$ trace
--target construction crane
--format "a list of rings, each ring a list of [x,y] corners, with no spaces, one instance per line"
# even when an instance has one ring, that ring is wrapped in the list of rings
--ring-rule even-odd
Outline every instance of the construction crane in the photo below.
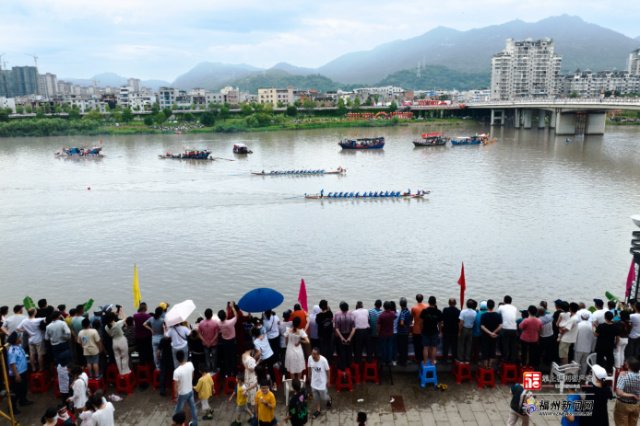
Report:
[[[39,95],[41,93],[40,90],[39,78],[37,60],[38,58],[35,53],[33,55],[29,54],[25,54],[28,56],[31,56],[34,60],[36,71],[36,87],[37,93],[33,94],[35,95]]]

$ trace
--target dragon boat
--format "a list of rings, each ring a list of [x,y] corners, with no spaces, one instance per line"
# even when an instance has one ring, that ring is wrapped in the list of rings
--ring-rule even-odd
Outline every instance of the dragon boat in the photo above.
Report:
[[[87,147],[83,146],[79,148],[78,147],[68,148],[62,148],[62,150],[55,153],[57,157],[67,158],[72,157],[78,158],[79,157],[104,157],[104,154],[102,154],[102,146],[97,146],[92,147]]]
[[[178,159],[201,160],[214,160],[210,157],[211,153],[208,149],[195,150],[197,149],[187,149],[181,153],[177,153],[167,152],[164,154],[157,155],[161,159]]]
[[[318,194],[305,194],[304,199],[343,199],[348,198],[352,199],[387,198],[403,198],[407,199],[414,198],[423,198],[431,192],[429,191],[419,190],[413,195],[410,190],[408,192],[394,191],[366,192],[362,193],[358,192],[330,192],[326,195],[324,195],[324,189]]]
[[[266,172],[264,169],[260,172],[251,172],[252,175],[265,176],[272,176],[295,175],[334,175],[346,173],[346,169],[340,167],[336,170],[323,170],[325,169],[317,170],[295,170],[273,171]]]
[[[413,142],[414,146],[418,147],[429,146],[444,146],[451,138],[446,137],[443,132],[442,134],[438,133],[432,133],[428,134],[422,134],[422,140],[414,140]]]

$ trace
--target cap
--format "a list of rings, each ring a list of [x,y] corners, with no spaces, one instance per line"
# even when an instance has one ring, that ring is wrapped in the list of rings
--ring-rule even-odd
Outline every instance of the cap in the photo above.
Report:
[[[486,310],[488,309],[487,304],[487,302],[483,300],[483,301],[480,302],[480,309],[482,310]]]
[[[554,301],[554,304],[558,305],[562,304],[563,301],[560,299],[558,299]]]
[[[581,314],[581,318],[586,319],[584,320],[588,320],[590,316],[589,312],[582,312]]]
[[[13,309],[14,314],[15,313],[18,313],[23,307],[24,309],[24,305],[15,305]]]
[[[593,303],[594,302],[596,306],[603,306],[604,304],[603,300],[601,299],[593,299]]]
[[[158,307],[160,307],[164,310],[168,309],[167,308],[167,303],[163,302],[159,304]]]
[[[287,320],[288,319],[289,319],[292,313],[291,310],[287,310],[283,312],[283,319]]]
[[[8,343],[12,345],[16,343],[18,339],[18,333],[14,331],[14,332],[11,333],[7,340]]]
[[[607,374],[606,370],[602,367],[596,364],[592,366],[592,370],[596,378],[602,380],[606,379],[607,375]]]

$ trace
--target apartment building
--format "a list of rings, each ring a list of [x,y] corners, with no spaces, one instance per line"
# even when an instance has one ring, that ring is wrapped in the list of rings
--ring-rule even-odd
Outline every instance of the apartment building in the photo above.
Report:
[[[547,38],[533,41],[530,37],[523,41],[519,41],[509,38],[503,51],[492,56],[491,81],[491,98],[505,100],[514,98],[531,97],[547,97],[557,94],[559,87],[562,56],[554,52],[553,39]]]
[[[562,95],[567,96],[576,93],[582,97],[596,97],[608,91],[618,91],[623,94],[630,93],[640,93],[640,74],[635,75],[623,71],[619,72],[603,71],[594,73],[588,70],[581,72],[568,74],[562,80]]]
[[[262,104],[271,104],[276,108],[279,102],[285,105],[293,105],[294,101],[294,91],[292,86],[288,86],[287,88],[258,88],[258,102]]]
[[[166,87],[160,87],[158,92],[158,96],[157,101],[160,108],[161,109],[167,108],[171,108],[174,103],[176,103],[176,100],[181,94],[179,89],[170,88]]]
[[[56,96],[58,83],[56,74],[47,73],[38,75],[39,80],[40,94],[44,97],[48,99],[52,98]]]
[[[629,56],[628,65],[628,70],[629,74],[634,75],[640,75],[640,48],[631,52]]]

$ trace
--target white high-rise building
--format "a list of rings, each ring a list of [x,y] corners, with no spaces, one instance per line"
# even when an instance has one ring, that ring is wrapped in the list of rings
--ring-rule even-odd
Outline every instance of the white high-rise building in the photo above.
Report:
[[[628,70],[629,74],[634,75],[640,75],[640,48],[631,52],[629,56]]]
[[[127,86],[131,87],[133,92],[140,92],[141,90],[141,79],[132,78],[128,79],[128,80]]]
[[[45,74],[39,74],[38,76],[39,80],[39,84],[41,95],[48,99],[52,98],[56,96],[58,87],[58,82],[56,74],[47,73]]]
[[[509,38],[503,51],[492,57],[491,84],[491,98],[505,100],[514,98],[531,97],[546,97],[557,94],[559,86],[562,56],[554,52],[553,40],[546,38],[534,41],[530,38],[523,41],[519,41]]]

